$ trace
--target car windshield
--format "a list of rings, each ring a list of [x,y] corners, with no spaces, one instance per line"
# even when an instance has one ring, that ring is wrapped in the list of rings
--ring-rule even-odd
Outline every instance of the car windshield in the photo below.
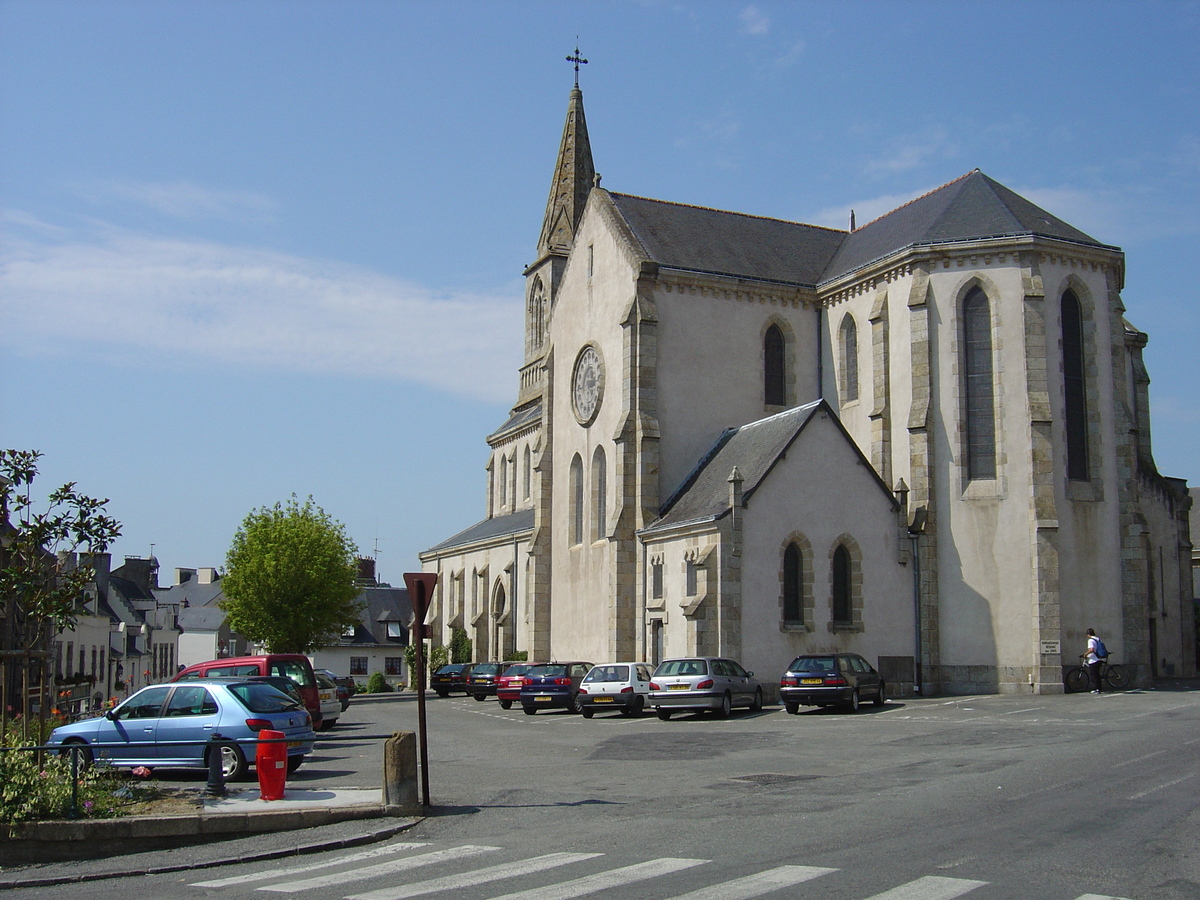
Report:
[[[806,672],[829,673],[836,671],[835,659],[831,657],[800,657],[793,661],[789,667],[790,672]]]
[[[529,673],[530,677],[560,677],[567,675],[567,669],[566,665],[540,665],[533,668]]]
[[[472,674],[477,675],[492,675],[497,674],[502,670],[503,666],[498,663],[483,663],[475,666],[472,670]]]
[[[505,676],[511,676],[524,675],[528,673],[534,668],[534,664],[517,664],[506,669],[504,673]]]
[[[299,704],[282,692],[267,684],[259,682],[248,682],[229,686],[230,691],[250,712],[261,713],[290,712],[303,708]]]
[[[682,659],[678,660],[669,660],[662,663],[656,670],[654,674],[663,676],[672,675],[703,675],[708,674],[708,665],[706,660],[700,659]]]
[[[439,675],[456,674],[463,671],[465,664],[449,664],[443,666],[436,670],[434,674]]]
[[[624,665],[601,665],[592,669],[583,680],[588,683],[607,682],[624,682],[629,680],[629,667]]]

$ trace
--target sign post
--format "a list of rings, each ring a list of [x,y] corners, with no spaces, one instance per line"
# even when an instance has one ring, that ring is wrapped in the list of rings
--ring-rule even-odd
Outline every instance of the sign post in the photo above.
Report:
[[[425,701],[426,682],[425,661],[424,657],[425,617],[438,577],[437,573],[403,573],[414,613],[414,625],[413,632],[416,667],[420,762],[423,806],[430,807],[428,765],[428,750]]]

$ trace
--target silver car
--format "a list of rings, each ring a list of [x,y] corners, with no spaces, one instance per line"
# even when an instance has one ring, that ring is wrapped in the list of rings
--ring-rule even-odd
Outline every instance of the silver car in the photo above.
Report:
[[[761,683],[733,659],[714,657],[691,657],[665,660],[655,669],[650,686],[650,704],[655,708],[660,719],[667,721],[675,711],[712,711],[722,717],[727,717],[734,706],[746,706],[752,711],[760,710],[764,702]]]

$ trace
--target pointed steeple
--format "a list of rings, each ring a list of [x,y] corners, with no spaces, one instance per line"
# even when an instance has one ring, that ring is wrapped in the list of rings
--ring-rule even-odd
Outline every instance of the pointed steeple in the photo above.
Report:
[[[567,254],[572,247],[576,230],[590,191],[595,181],[595,172],[584,113],[582,92],[576,83],[570,94],[569,105],[538,247],[538,258],[551,254]]]

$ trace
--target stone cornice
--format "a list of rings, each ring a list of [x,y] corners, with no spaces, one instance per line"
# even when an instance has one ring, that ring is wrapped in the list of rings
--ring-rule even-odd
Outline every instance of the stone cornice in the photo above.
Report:
[[[666,293],[689,294],[731,300],[785,306],[796,308],[805,308],[815,303],[818,297],[812,289],[789,285],[668,268],[659,266],[656,282]]]

